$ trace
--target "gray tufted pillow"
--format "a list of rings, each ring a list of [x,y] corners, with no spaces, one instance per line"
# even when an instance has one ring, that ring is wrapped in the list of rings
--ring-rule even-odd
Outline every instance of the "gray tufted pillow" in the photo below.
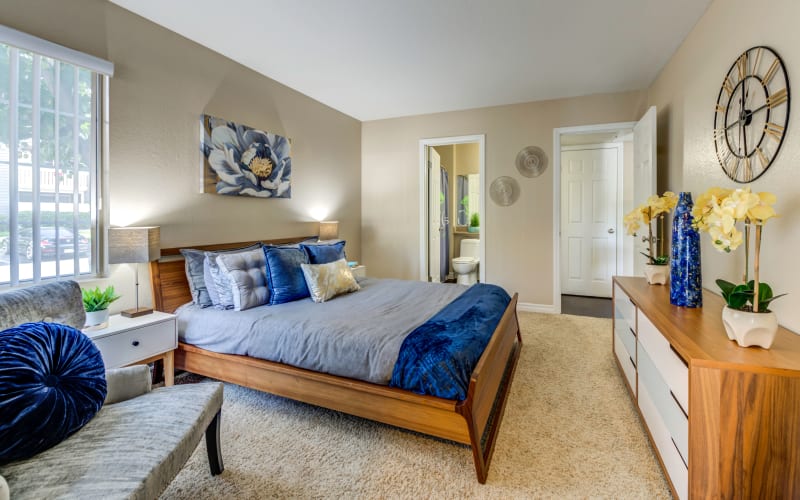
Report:
[[[0,331],[23,323],[44,321],[68,325],[78,329],[84,328],[85,316],[80,286],[75,281],[60,281],[14,290],[0,294]]]
[[[205,263],[205,279],[208,292],[214,307],[221,309],[233,309],[234,306],[230,280],[225,272],[220,269],[217,260],[218,254],[211,252],[207,252]]]
[[[204,262],[207,254],[212,253],[216,255],[229,252],[237,252],[261,247],[261,243],[257,243],[250,246],[238,249],[224,250],[209,252],[201,250],[188,248],[179,250],[185,259],[185,268],[187,279],[192,297],[194,303],[202,307],[208,307],[214,304],[205,280],[206,276],[204,273]]]
[[[269,291],[266,276],[266,264],[264,252],[260,249],[240,253],[219,255],[216,259],[221,274],[226,275],[229,284],[228,289],[231,293],[231,297],[233,304],[233,309],[239,311],[266,304],[269,300]]]

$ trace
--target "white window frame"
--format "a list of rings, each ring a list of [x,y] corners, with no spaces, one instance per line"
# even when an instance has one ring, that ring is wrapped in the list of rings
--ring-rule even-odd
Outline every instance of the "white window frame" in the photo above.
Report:
[[[100,250],[103,246],[103,230],[106,225],[101,202],[105,184],[103,175],[107,161],[108,115],[108,97],[109,79],[113,74],[114,68],[113,63],[0,25],[0,44],[10,46],[9,81],[11,85],[9,101],[9,204],[12,208],[9,212],[9,237],[7,242],[9,259],[9,280],[0,283],[0,288],[4,288],[50,280],[85,278],[97,277],[104,265]],[[33,72],[33,100],[31,107],[34,123],[32,139],[31,177],[32,216],[31,241],[36,242],[41,240],[40,204],[40,166],[38,157],[40,150],[40,126],[36,117],[40,116],[41,108],[39,100],[41,57],[56,60],[55,72],[57,82],[60,75],[60,65],[64,63],[75,66],[74,81],[77,86],[79,67],[91,71],[92,91],[92,140],[94,144],[90,161],[93,167],[88,180],[91,226],[90,271],[81,272],[79,263],[78,220],[75,214],[80,178],[77,156],[80,121],[77,93],[73,105],[73,138],[76,155],[72,162],[73,182],[72,200],[73,208],[72,222],[73,244],[73,273],[62,273],[60,266],[63,261],[57,238],[55,256],[55,276],[41,277],[42,261],[40,245],[33,245],[32,276],[21,281],[19,276],[20,262],[18,247],[19,160],[17,150],[19,141],[18,120],[19,107],[18,82],[18,57],[20,51],[34,53]],[[63,114],[57,104],[53,110],[57,130]],[[59,186],[60,181],[55,181],[56,215],[60,198]],[[63,227],[58,221],[56,216],[55,227]],[[58,133],[56,133],[56,151],[58,151]]]

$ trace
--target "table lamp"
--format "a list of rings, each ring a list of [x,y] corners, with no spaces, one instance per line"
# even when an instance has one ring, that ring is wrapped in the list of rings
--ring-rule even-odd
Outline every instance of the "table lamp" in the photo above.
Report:
[[[160,258],[160,226],[150,227],[121,227],[108,229],[108,248],[109,264],[116,264],[131,263],[135,264],[136,308],[122,311],[121,315],[127,317],[136,317],[153,313],[152,308],[139,308],[139,277],[138,273],[139,263],[151,262]]]
[[[338,238],[338,221],[319,221],[319,233],[318,240],[322,241],[327,240],[333,240]]]

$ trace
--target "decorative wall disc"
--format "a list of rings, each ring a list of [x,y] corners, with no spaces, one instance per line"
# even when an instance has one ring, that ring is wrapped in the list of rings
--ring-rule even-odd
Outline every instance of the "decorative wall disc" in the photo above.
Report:
[[[500,206],[509,206],[516,202],[520,194],[520,187],[518,182],[514,178],[506,176],[500,176],[491,183],[490,190],[490,196],[493,202]]]
[[[543,173],[547,167],[548,158],[543,150],[536,146],[529,146],[522,149],[518,154],[515,161],[516,167],[520,174],[526,177],[537,177]]]

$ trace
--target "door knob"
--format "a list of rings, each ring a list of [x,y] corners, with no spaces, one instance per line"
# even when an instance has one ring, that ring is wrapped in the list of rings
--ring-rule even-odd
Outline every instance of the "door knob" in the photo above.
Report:
[[[610,234],[614,234],[615,233],[615,229],[613,228],[609,228],[607,232]]]

